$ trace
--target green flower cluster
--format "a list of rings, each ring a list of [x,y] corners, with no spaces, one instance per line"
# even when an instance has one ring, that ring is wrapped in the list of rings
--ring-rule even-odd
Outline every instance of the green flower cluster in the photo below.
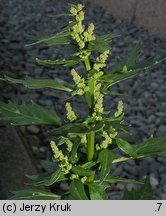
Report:
[[[77,117],[72,109],[71,105],[68,101],[66,104],[67,118],[70,122],[72,122],[76,120],[77,118]]]
[[[81,95],[82,95],[87,91],[90,89],[88,88],[90,87],[86,86],[85,81],[85,79],[80,77],[80,75],[75,71],[77,70],[73,69],[72,68],[71,73],[73,77],[73,80],[77,86],[76,94]]]
[[[116,137],[118,133],[116,131],[113,127],[111,127],[109,133],[108,133],[104,131],[102,134],[102,135],[104,138],[104,139],[100,145],[98,143],[96,146],[96,150],[99,150],[108,148],[108,145],[111,144],[112,144],[112,140]]]
[[[59,149],[55,143],[56,142],[52,141],[50,142],[51,148],[54,154],[54,158],[60,163],[59,167],[61,168],[64,173],[64,174],[68,174],[72,168],[72,164],[69,163],[69,158],[66,156],[64,156],[63,152],[60,150]]]
[[[85,48],[87,42],[89,42],[93,40],[95,40],[94,31],[94,25],[92,22],[86,30],[86,28],[84,24],[83,26],[82,22],[84,19],[84,12],[82,11],[83,7],[83,5],[79,4],[79,5],[71,7],[70,11],[71,13],[75,18],[76,23],[71,29],[71,34],[72,38],[76,41],[81,51]],[[86,51],[87,52],[80,52],[80,54],[82,57],[89,56],[90,54],[90,53]]]
[[[96,71],[100,71],[100,69],[105,67],[106,65],[106,61],[108,58],[108,57],[110,50],[107,50],[104,52],[98,57],[97,58],[95,62],[93,67]]]

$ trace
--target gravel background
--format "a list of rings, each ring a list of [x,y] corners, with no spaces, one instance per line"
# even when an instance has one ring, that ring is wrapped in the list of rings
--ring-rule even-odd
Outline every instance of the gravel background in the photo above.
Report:
[[[48,48],[41,46],[26,48],[25,44],[32,42],[38,38],[52,34],[58,31],[64,24],[64,19],[57,19],[51,18],[48,16],[58,14],[67,10],[67,4],[73,1],[55,0],[50,1],[46,0],[37,1],[33,0],[26,1],[18,0],[0,0],[0,7],[0,75],[5,74],[17,78],[21,78],[27,75],[36,78],[51,78],[55,77],[65,83],[71,80],[69,69],[65,69],[60,66],[53,68],[46,68],[35,65],[34,60],[36,57],[51,58],[57,58],[63,56],[63,49],[52,48]],[[133,136],[123,135],[123,137],[132,143],[137,143],[147,138],[151,135],[157,136],[166,135],[166,99],[165,95],[166,87],[166,65],[162,64],[149,72],[132,79],[113,87],[113,91],[122,92],[130,96],[123,98],[125,105],[126,120],[133,125],[131,130]],[[112,54],[110,58],[111,63],[129,51],[135,44],[139,40],[142,46],[141,52],[144,57],[153,57],[158,58],[166,54],[166,41],[149,34],[146,30],[137,27],[123,20],[114,17],[109,13],[100,7],[92,4],[87,1],[80,1],[86,3],[86,21],[93,22],[96,26],[96,32],[103,34],[113,32],[123,35],[120,39],[116,39],[113,43]],[[114,175],[143,180],[147,174],[150,176],[151,183],[155,191],[156,199],[166,199],[166,158],[154,157],[136,161],[131,161],[122,165],[113,167]],[[69,96],[65,93],[48,90],[42,91],[31,91],[19,86],[10,85],[0,82],[0,99],[5,101],[10,100],[17,102],[24,100],[28,101],[32,100],[36,101],[40,104],[64,114],[64,101]],[[49,142],[44,128],[40,128],[33,126],[21,127],[20,133],[29,145],[27,149],[37,163],[39,168],[42,169],[42,165],[38,161],[50,157]],[[119,184],[112,187],[111,199],[120,199],[122,195],[121,191],[124,189],[124,185]],[[85,109],[84,102],[77,98],[73,104],[77,113],[83,114]],[[115,109],[117,102],[120,98],[107,97],[105,105],[107,109]],[[125,185],[130,190],[134,185]],[[82,71],[82,66],[78,66],[77,69]]]

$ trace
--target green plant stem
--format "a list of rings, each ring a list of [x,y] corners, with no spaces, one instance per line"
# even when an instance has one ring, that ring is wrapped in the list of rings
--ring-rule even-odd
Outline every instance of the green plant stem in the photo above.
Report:
[[[87,152],[87,157],[88,161],[91,161],[93,159],[94,153],[95,136],[95,133],[93,132],[88,135]],[[90,62],[89,63],[89,58],[86,58],[84,61],[87,72],[91,69]],[[91,116],[92,111],[93,110],[89,110]]]
[[[87,153],[87,157],[88,161],[91,161],[93,159],[94,153],[94,149],[95,137],[95,133],[93,132],[89,134],[88,137]]]

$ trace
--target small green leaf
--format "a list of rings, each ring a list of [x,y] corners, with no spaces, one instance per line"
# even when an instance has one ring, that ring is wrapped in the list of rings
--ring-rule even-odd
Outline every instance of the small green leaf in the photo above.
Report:
[[[54,184],[55,183],[66,179],[61,170],[58,170],[52,173],[46,173],[39,175],[35,175],[31,176],[27,175],[27,176],[30,180],[26,183],[30,185],[43,186],[49,186]]]
[[[36,57],[36,62],[37,64],[46,66],[49,65],[64,65],[65,67],[70,66],[76,65],[76,64],[80,63],[80,59],[75,59],[61,60],[41,60],[37,58]]]
[[[11,102],[7,103],[0,102],[0,120],[3,121],[7,121],[16,126],[23,125],[52,125],[59,126],[61,125],[61,121],[56,112],[49,111],[46,109],[32,102],[32,104],[26,104],[24,103],[20,105],[17,105]]]
[[[119,148],[124,152],[130,156],[134,158],[137,157],[137,154],[134,148],[135,147],[133,147],[126,141],[122,139],[118,138],[116,138],[116,142]]]
[[[74,180],[73,182],[72,180],[71,186],[70,184],[69,190],[71,197],[75,200],[88,200],[88,198],[85,192],[84,185],[80,180]]]
[[[100,178],[102,181],[107,177],[110,172],[113,160],[115,159],[115,155],[109,150],[105,149],[103,150],[99,153],[98,160],[101,164],[101,174]]]
[[[123,178],[117,177],[112,177],[104,179],[104,181],[112,184],[116,183],[120,183],[135,184],[145,184],[142,182],[130,179]]]
[[[82,176],[90,176],[95,174],[95,171],[90,170],[86,168],[84,168],[80,166],[73,166],[72,168],[72,172],[77,175]]]
[[[94,166],[99,162],[96,161],[89,161],[86,163],[81,165],[81,167],[85,169],[89,169]]]
[[[35,189],[26,189],[28,190],[13,191],[10,193],[15,194],[9,199],[16,200],[60,200],[61,198],[61,196],[48,192],[43,191]]]
[[[66,32],[67,30],[67,32],[74,26],[80,22],[78,21],[74,21],[72,22],[71,22],[67,25],[64,26],[62,32]]]
[[[63,45],[70,44],[70,39],[66,36],[68,36],[72,33],[68,32],[66,33],[60,33],[53,36],[42,39],[39,40],[30,44],[26,45],[27,47],[40,44],[45,44],[49,46],[56,45]]]
[[[93,183],[89,183],[87,184],[89,188],[90,198],[92,200],[108,200],[108,196],[106,192],[105,191],[107,187],[108,186],[100,183],[95,182]]]
[[[61,14],[50,16],[51,17],[55,18],[64,17],[73,17],[75,15],[71,14],[67,14],[63,13]]]
[[[18,84],[22,84],[26,87],[30,89],[36,89],[47,88],[51,88],[55,89],[62,90],[70,92],[73,90],[59,83],[58,81],[49,79],[33,79],[29,77],[28,76],[25,80],[10,78],[12,77],[5,76],[3,80],[2,78],[1,80],[8,81],[12,83]]]
[[[71,152],[71,157],[68,159],[72,162],[74,162],[78,160],[77,153],[77,151],[80,145],[81,145],[80,138],[76,138],[76,139]]]
[[[146,179],[145,184],[138,190],[137,191],[133,189],[132,191],[128,191],[126,190],[124,191],[124,195],[123,199],[126,200],[150,200],[154,199],[152,187],[151,187],[149,179]]]

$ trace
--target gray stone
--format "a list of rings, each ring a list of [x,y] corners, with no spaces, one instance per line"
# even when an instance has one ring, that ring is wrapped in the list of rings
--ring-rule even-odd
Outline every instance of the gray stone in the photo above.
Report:
[[[164,194],[161,194],[161,198],[162,200],[166,200],[166,193],[162,193]]]
[[[150,176],[150,182],[153,187],[154,187],[158,186],[159,182],[158,179],[152,176]]]
[[[157,131],[156,135],[160,137],[161,136],[165,136],[166,134],[166,125],[160,125]]]
[[[37,126],[31,125],[32,126],[27,126],[27,130],[31,133],[33,134],[37,134],[41,131],[40,130]]]

